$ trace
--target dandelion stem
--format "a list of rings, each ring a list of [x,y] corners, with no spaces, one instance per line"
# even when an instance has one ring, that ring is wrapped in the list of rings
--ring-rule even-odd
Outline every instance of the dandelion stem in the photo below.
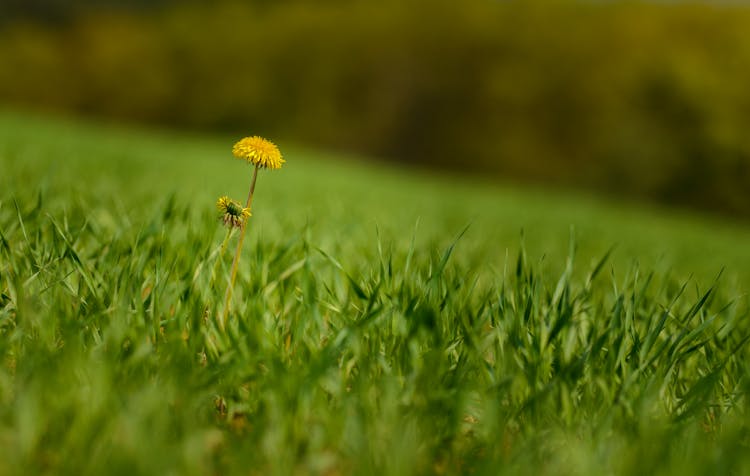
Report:
[[[220,330],[223,330],[229,313],[233,287],[235,282],[239,262],[247,226],[249,220],[246,220],[242,225],[232,267],[230,281],[226,293],[223,315],[219,323]],[[258,164],[254,169],[247,201],[245,207],[250,209],[254,193],[259,166]]]
[[[209,286],[214,290],[214,285],[216,278],[216,276],[219,266],[223,261],[223,257],[228,246],[229,241],[232,234],[233,228],[229,227],[219,251],[212,270]]]

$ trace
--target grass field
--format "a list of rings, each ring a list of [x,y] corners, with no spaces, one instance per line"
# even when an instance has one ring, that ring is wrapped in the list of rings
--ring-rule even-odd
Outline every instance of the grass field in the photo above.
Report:
[[[438,175],[337,157],[280,143],[287,162],[282,170],[261,172],[227,331],[216,328],[232,256],[217,257],[224,234],[213,205],[220,194],[244,199],[252,169],[230,156],[234,137],[195,136],[53,120],[5,111],[0,120],[0,475],[25,474],[593,474],[750,474],[750,306],[750,228],[714,218],[539,189],[504,186],[446,174]]]

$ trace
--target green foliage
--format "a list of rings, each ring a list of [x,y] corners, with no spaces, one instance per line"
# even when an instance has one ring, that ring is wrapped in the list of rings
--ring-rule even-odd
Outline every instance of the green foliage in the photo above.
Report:
[[[250,127],[261,133],[403,161],[560,184],[580,185],[603,192],[619,192],[657,201],[747,215],[750,174],[750,141],[748,134],[750,44],[744,34],[750,19],[748,7],[646,2],[505,2],[477,0],[462,3],[413,1],[384,2],[184,2],[153,10],[126,11],[91,8],[54,28],[25,21],[6,23],[0,30],[0,99],[6,102],[142,121],[240,132]]]
[[[538,207],[532,194],[327,161],[282,146],[288,162],[283,170],[259,176],[256,203],[227,333],[215,328],[229,262],[219,266],[219,282],[210,281],[222,235],[211,198],[235,186],[244,165],[230,156],[231,140],[181,138],[0,115],[0,191],[0,474],[546,474],[748,474],[749,312],[743,250],[748,231],[684,218],[650,217],[656,212],[582,207],[563,195]],[[576,222],[572,209],[620,234],[621,248],[608,251],[601,242],[566,236],[554,227],[558,220]],[[646,249],[675,256],[680,245],[690,249],[682,269],[727,264],[725,275],[702,271],[692,279],[650,259]],[[725,258],[696,254],[691,236],[728,243]],[[490,208],[510,210],[504,221],[477,214],[467,228],[467,210]],[[530,225],[521,243],[492,233],[519,223]],[[659,221],[665,227],[650,232],[633,229],[632,220]],[[639,260],[617,256],[639,239],[643,240]],[[549,241],[534,239],[534,220],[542,220]],[[419,227],[405,226],[410,210],[420,213]],[[537,259],[539,248],[551,250],[548,260]]]

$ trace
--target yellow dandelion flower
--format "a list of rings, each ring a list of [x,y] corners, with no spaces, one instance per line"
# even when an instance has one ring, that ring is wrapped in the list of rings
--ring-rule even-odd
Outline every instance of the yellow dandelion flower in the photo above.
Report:
[[[279,169],[285,161],[276,145],[269,141],[258,136],[245,137],[233,145],[233,155],[261,168]]]
[[[242,228],[242,227],[251,215],[250,208],[243,208],[240,203],[232,200],[228,197],[224,196],[217,200],[217,208],[220,213],[220,218],[227,227],[232,228],[230,227]]]

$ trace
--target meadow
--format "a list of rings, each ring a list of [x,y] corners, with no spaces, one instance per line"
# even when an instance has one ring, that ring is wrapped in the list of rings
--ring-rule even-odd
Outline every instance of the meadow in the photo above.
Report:
[[[31,474],[375,474],[750,474],[750,319],[750,226],[713,217],[635,203],[620,203],[560,190],[504,184],[458,174],[432,173],[279,143],[287,162],[280,171],[261,171],[228,325],[224,332],[215,326],[231,262],[218,254],[224,234],[214,204],[220,195],[244,198],[252,169],[230,155],[236,138],[94,124],[2,111],[0,115],[0,475]]]

